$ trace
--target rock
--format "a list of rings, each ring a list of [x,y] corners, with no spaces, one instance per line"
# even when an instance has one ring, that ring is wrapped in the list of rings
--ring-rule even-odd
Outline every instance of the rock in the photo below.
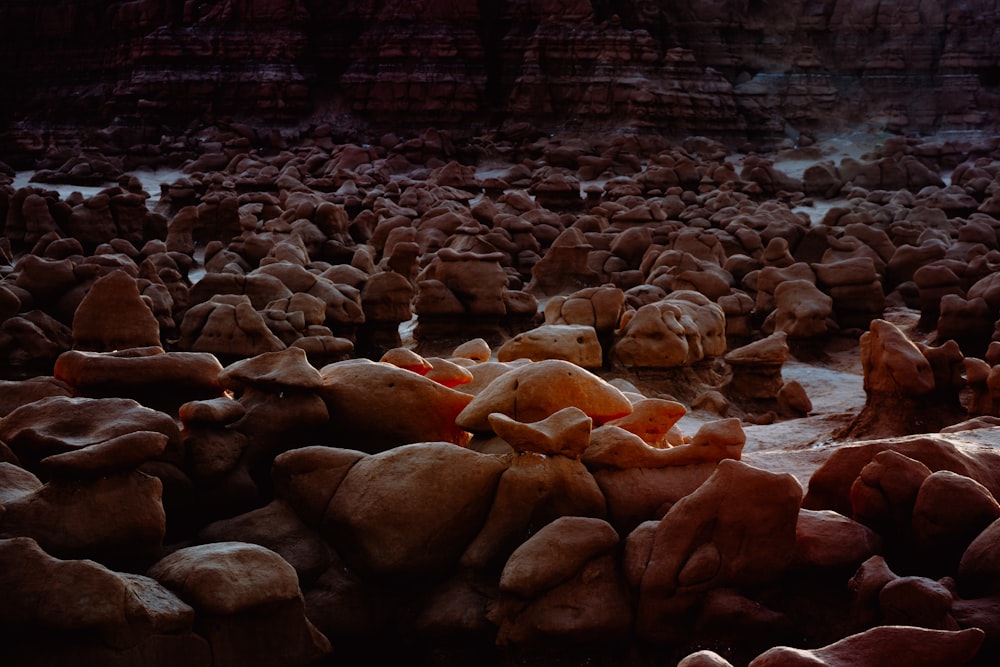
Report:
[[[455,388],[472,382],[474,378],[473,373],[463,366],[450,360],[437,357],[431,357],[426,359],[432,368],[424,376],[448,388]]]
[[[623,582],[607,568],[608,558],[620,540],[612,527],[599,519],[580,517],[563,517],[549,524],[518,548],[509,558],[500,577],[501,596],[498,606],[490,614],[491,620],[499,625],[497,641],[501,644],[525,642],[542,638],[590,636],[610,637],[621,636],[631,620],[631,613],[624,596]],[[567,601],[581,598],[585,594],[601,601],[600,605],[592,605],[590,613],[557,613],[561,610],[579,609]]]
[[[178,597],[152,579],[141,575],[114,572],[91,560],[61,560],[46,553],[29,537],[0,540],[0,555],[5,602],[0,616],[4,624],[5,655],[21,664],[40,665],[44,663],[88,660],[109,665],[125,665],[133,661],[154,665],[187,664],[208,666],[213,660],[207,641],[194,631],[195,611]],[[48,641],[38,642],[38,636],[48,636]]]
[[[589,445],[592,422],[591,418],[578,408],[571,406],[554,413],[545,419],[531,423],[523,423],[516,421],[501,412],[489,414],[489,421],[493,431],[510,445],[518,453],[530,452],[545,455],[561,455],[577,459]]]
[[[45,458],[81,450],[140,432],[148,433],[155,440],[155,433],[167,437],[167,442],[159,447],[160,455],[146,454],[150,458],[179,461],[181,457],[179,429],[169,415],[142,406],[130,399],[110,398],[72,398],[56,396],[39,400],[16,409],[0,422],[0,439],[9,445],[26,467],[36,469]],[[120,453],[129,457],[129,467],[137,464],[128,451],[129,446],[122,446]]]
[[[212,622],[203,629],[215,661],[267,665],[306,665],[331,652],[329,640],[315,629],[305,616],[304,602],[294,568],[272,551],[260,546],[237,542],[220,542],[180,549],[153,565],[147,573],[194,608],[200,620]]]
[[[650,398],[644,398],[633,403],[633,410],[631,414],[608,423],[640,436],[648,444],[655,447],[666,447],[682,443],[670,441],[671,434],[675,432],[675,425],[688,411],[682,404],[664,399]]]
[[[813,409],[812,403],[805,390],[798,381],[793,380],[784,383],[778,393],[777,398],[779,407],[785,412],[797,416],[807,416]]]
[[[908,535],[914,502],[920,487],[931,472],[925,465],[892,450],[887,450],[877,454],[861,471],[851,490],[852,517],[881,532],[891,534],[900,531]]]
[[[134,565],[138,562],[146,562],[160,550],[166,530],[166,519],[161,499],[163,487],[159,479],[134,471],[76,480],[55,479],[5,505],[5,511],[0,518],[0,537],[30,537],[48,552],[59,557],[92,559],[104,562]],[[128,513],[120,511],[121,507],[129,507]]]
[[[725,315],[720,306],[695,293],[681,290],[658,302],[642,306],[631,315],[627,313],[621,320],[621,327],[610,353],[612,361],[622,366],[633,368],[666,368],[692,364],[707,357],[721,356],[725,351]]]
[[[544,296],[554,296],[565,293],[571,293],[582,287],[596,287],[601,283],[599,274],[588,265],[588,256],[593,249],[579,229],[572,227],[559,234],[542,258],[531,269],[532,279],[527,288],[532,294]]]
[[[962,554],[976,537],[1000,516],[1000,504],[985,487],[972,479],[946,470],[940,470],[925,478],[918,491],[914,504],[911,518],[914,541],[924,554],[938,554],[938,561],[949,567],[947,571],[953,571]]]
[[[858,437],[871,437],[886,433],[903,434],[929,431],[934,424],[946,425],[952,421],[954,407],[943,404],[931,393],[935,388],[935,377],[928,359],[895,325],[883,320],[874,320],[869,331],[862,335],[860,343],[866,401],[864,409],[840,435]]]
[[[194,306],[187,311],[181,324],[178,347],[187,351],[212,353],[221,358],[250,357],[267,352],[273,352],[285,349],[286,345],[270,331],[259,313],[252,308],[249,296],[214,296],[204,303]]]
[[[731,460],[722,460],[714,474],[696,491],[676,503],[659,522],[648,552],[633,565],[640,572],[637,629],[642,636],[653,637],[671,636],[670,619],[687,613],[702,592],[718,587],[774,581],[791,564],[794,552],[795,528],[803,490],[791,476],[768,473]],[[759,501],[751,505],[730,501],[732,494],[742,498],[752,494]],[[746,550],[743,545],[752,533],[754,549]],[[703,533],[708,524],[710,533]]]
[[[850,490],[861,471],[879,452],[891,449],[910,459],[922,462],[930,471],[948,470],[975,480],[988,488],[995,498],[1000,492],[997,472],[1000,468],[1000,459],[988,451],[969,451],[961,442],[944,435],[914,436],[863,442],[838,448],[811,476],[803,507],[811,509],[831,509],[849,517],[851,513]]]
[[[594,327],[581,325],[553,325],[541,326],[519,334],[502,345],[497,351],[497,360],[503,362],[524,358],[534,361],[549,359],[561,359],[589,369],[601,367],[603,359],[602,349]]]
[[[733,370],[732,379],[727,391],[735,396],[757,399],[776,399],[784,384],[781,374],[781,368],[787,359],[789,351],[787,332],[777,331],[767,337],[731,351],[723,357]]]
[[[571,294],[554,296],[545,304],[545,324],[557,324],[580,325],[593,327],[603,347],[610,347],[610,338],[617,327],[624,311],[625,301],[625,294],[620,288],[610,285],[605,285],[598,287],[585,288]]]
[[[161,345],[160,326],[149,307],[140,296],[135,279],[122,271],[113,271],[95,282],[81,302],[73,317],[73,335],[74,347],[82,350],[105,351]],[[115,313],[113,318],[107,317],[108,313]]]
[[[627,398],[618,390],[595,375],[569,362],[560,360],[547,360],[521,365],[498,377],[472,399],[456,418],[456,424],[470,431],[481,432],[490,431],[489,414],[499,412],[519,422],[528,423],[541,420],[566,407],[578,407],[598,425],[631,413],[632,407]]]
[[[925,577],[914,576],[898,577],[887,583],[879,593],[879,608],[887,625],[910,625],[923,628],[943,630],[960,630],[959,626],[949,614],[954,598],[952,591],[942,583]]]
[[[606,502],[594,478],[580,461],[561,455],[547,456],[534,454],[529,452],[510,457],[508,466],[501,476],[485,523],[463,554],[459,564],[466,568],[495,570],[501,567],[514,550],[538,530],[552,521],[564,516],[605,518],[606,514]]]
[[[856,569],[860,564],[881,551],[882,543],[879,535],[865,525],[830,510],[813,510],[801,509],[796,529],[796,565],[815,568]]]
[[[242,542],[259,545],[277,553],[295,569],[301,586],[316,579],[332,562],[331,549],[318,532],[306,526],[286,502],[276,500],[263,507],[232,518],[213,522],[201,530],[197,536],[200,541],[213,543],[228,542]]]
[[[409,371],[415,372],[419,375],[424,376],[432,369],[432,365],[424,358],[408,348],[397,347],[389,350],[380,357],[379,362],[383,363],[387,363]]]
[[[323,379],[320,374],[307,360],[306,351],[296,346],[279,351],[264,353],[230,364],[218,374],[218,381],[220,385],[236,393],[242,393],[248,386],[270,392],[293,391],[317,391],[323,386]]]
[[[308,446],[290,450],[277,456],[274,461],[273,474],[276,497],[288,503],[308,525],[317,526],[321,523],[331,499],[345,476],[352,466],[367,455],[360,451],[338,449],[322,446]]]
[[[59,356],[54,367],[54,376],[74,389],[74,393],[79,396],[97,398],[119,397],[132,399],[149,407],[174,413],[181,404],[191,401],[204,400],[221,395],[223,388],[218,379],[222,366],[213,354],[188,352],[165,352],[159,347],[147,348],[134,348],[113,352],[86,352],[74,350],[68,351]]]
[[[457,418],[473,399],[467,394],[450,389],[430,379],[386,363],[379,363],[364,359],[356,359],[324,366],[320,372],[323,382],[320,393],[329,410],[331,424],[336,428],[331,434],[335,441],[343,446],[373,453],[394,447],[418,442],[441,441],[465,445],[470,437]]]
[[[332,539],[348,563],[356,570],[384,575],[435,576],[450,572],[485,521],[496,485],[507,466],[495,458],[441,442],[429,442],[403,446],[357,460],[337,487],[324,516],[322,532]]]
[[[780,284],[775,288],[774,295],[775,306],[774,317],[774,331],[783,332],[793,339],[808,339],[826,335],[830,329],[828,321],[833,314],[833,300],[810,282],[805,280],[791,280]]]
[[[475,338],[459,345],[452,351],[452,358],[467,359],[479,363],[485,362],[490,360],[492,353],[488,343],[483,338]]]
[[[888,660],[917,667],[930,667],[941,664],[964,664],[975,657],[983,640],[984,633],[976,627],[954,632],[905,626],[879,626],[857,634],[851,635],[834,643],[818,649],[807,650],[781,646],[770,649],[751,661],[750,667],[797,667],[801,666],[846,667],[874,667]]]
[[[997,565],[996,546],[997,535],[1000,534],[1000,523],[994,521],[981,532],[972,542],[964,552],[959,563],[957,580],[960,591],[967,592],[969,597],[982,597],[996,594],[1000,580],[997,575],[1000,570]]]
[[[73,392],[71,387],[52,376],[41,376],[24,380],[0,380],[0,419],[22,406],[44,398],[59,396],[70,397]]]
[[[356,349],[354,343],[348,339],[324,334],[304,336],[295,340],[290,346],[300,348],[305,351],[310,364],[316,368],[320,368],[326,365],[351,358]]]
[[[39,372],[51,374],[53,363],[59,355],[72,347],[72,334],[69,328],[41,310],[32,310],[11,318],[0,324],[0,358],[5,358],[11,368],[22,368],[30,372]]]

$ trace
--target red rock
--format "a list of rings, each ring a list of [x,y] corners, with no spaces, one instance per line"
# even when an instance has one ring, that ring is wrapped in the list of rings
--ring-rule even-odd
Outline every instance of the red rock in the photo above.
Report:
[[[886,625],[873,628],[864,632],[846,637],[822,648],[809,650],[781,647],[772,648],[751,661],[750,667],[802,667],[808,666],[839,667],[868,667],[883,664],[885,660],[902,661],[915,667],[929,667],[944,663],[960,665],[965,664],[975,656],[983,642],[984,633],[976,627],[956,632],[915,627]]]
[[[632,407],[628,400],[619,390],[593,374],[568,362],[559,360],[547,360],[519,366],[495,379],[470,402],[456,419],[458,426],[479,432],[491,430],[488,419],[491,413],[500,412],[518,421],[529,422],[541,420],[563,408],[572,406],[580,409],[599,424],[631,413]]]
[[[483,493],[495,487],[506,466],[497,458],[439,442],[426,442],[404,446],[363,458],[354,464],[340,483],[326,511],[323,532],[343,546],[339,550],[353,568],[376,573],[427,576],[449,572],[482,526],[492,501],[492,492]]]

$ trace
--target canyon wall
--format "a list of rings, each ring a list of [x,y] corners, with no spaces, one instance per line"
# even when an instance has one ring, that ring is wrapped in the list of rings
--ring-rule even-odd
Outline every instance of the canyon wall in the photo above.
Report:
[[[228,119],[278,123],[323,122],[356,129],[443,127],[477,130],[525,121],[544,128],[638,127],[669,133],[744,136],[788,134],[868,122],[892,131],[927,132],[942,129],[991,129],[996,125],[1000,100],[1000,51],[994,48],[1000,28],[998,0],[791,0],[479,0],[473,3],[456,0],[124,0],[6,0],[0,7],[0,52],[6,76],[0,87],[0,129],[33,124],[142,127],[179,127]]]

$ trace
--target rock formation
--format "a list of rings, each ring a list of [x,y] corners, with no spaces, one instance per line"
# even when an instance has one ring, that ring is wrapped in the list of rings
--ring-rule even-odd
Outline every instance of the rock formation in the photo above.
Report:
[[[1000,476],[996,453],[1000,392],[995,269],[1000,263],[993,207],[1000,154],[996,140],[955,143],[894,137],[809,179],[783,172],[781,158],[822,157],[820,150],[738,156],[705,135],[676,142],[644,133],[553,135],[511,125],[469,141],[439,129],[342,143],[329,127],[264,137],[233,122],[163,135],[163,146],[65,155],[43,178],[78,181],[117,172],[122,192],[88,197],[14,183],[0,164],[0,554],[7,562],[0,643],[23,662],[308,664],[342,655],[380,662],[456,654],[465,661],[618,656],[661,662],[876,664],[923,641],[926,656],[984,666],[1000,657],[995,551]],[[655,46],[670,27],[655,9],[614,14],[611,6],[569,2],[449,9],[437,3],[356,8],[344,13],[364,35],[326,48],[384,49],[389,65],[377,70],[346,57],[329,76],[351,81],[351,103],[374,115],[404,111],[421,95],[442,93],[432,64],[448,61],[456,94],[502,73],[476,64],[477,41],[496,39],[480,58],[487,64],[503,44],[522,44],[531,66],[499,88],[552,105],[541,113],[630,114],[660,123],[669,97],[697,120],[728,90],[725,68],[696,81],[693,52]],[[165,71],[202,31],[227,26],[210,48],[227,49],[247,25],[304,31],[314,4],[244,2],[169,9],[130,3],[130,26],[170,24],[156,33]],[[740,43],[716,24],[773,11],[757,4],[721,17],[714,8],[677,9],[677,22],[716,44],[699,57],[721,58]],[[132,182],[135,158],[156,153],[179,166],[150,212]],[[435,25],[421,80],[391,96],[394,73],[428,38],[418,28]],[[741,108],[767,117],[766,78],[747,70]],[[828,406],[848,376],[866,391],[866,404]],[[489,10],[508,21],[490,35],[475,28]],[[391,32],[405,27],[416,43],[394,52]],[[558,72],[579,52],[579,70],[560,88]],[[676,89],[650,83],[657,66],[677,79]],[[842,6],[808,25],[848,21]],[[857,56],[861,45],[847,40],[837,48]],[[817,191],[837,200],[817,211]],[[242,43],[250,54],[276,42]]]
[[[190,117],[210,122],[232,114],[274,123],[340,116],[362,126],[418,128],[432,124],[455,127],[509,120],[512,134],[524,120],[543,126],[666,127],[685,133],[765,133],[797,140],[802,130],[873,118],[890,131],[925,131],[937,128],[983,128],[995,123],[989,103],[997,84],[989,73],[996,64],[991,39],[995,8],[985,3],[960,9],[891,3],[873,8],[843,1],[824,8],[803,2],[782,5],[684,2],[662,8],[637,2],[489,3],[466,7],[406,2],[389,7],[355,2],[320,5],[297,1],[210,2],[197,5],[118,2],[106,6],[83,0],[71,3],[58,19],[43,7],[18,2],[5,7],[1,15],[3,55],[13,75],[4,83],[11,117],[61,122],[71,119],[102,127],[113,121],[120,138],[137,149],[126,159],[51,154],[48,168],[78,182],[117,176],[122,167],[150,159],[152,129],[163,124],[184,126]],[[229,145],[281,140],[247,126]],[[838,173],[835,179],[877,189],[867,174]],[[10,146],[29,141],[13,127],[5,136]],[[24,148],[44,152],[44,137]],[[891,169],[904,175],[909,167],[902,162]],[[72,73],[60,64],[73,57]]]

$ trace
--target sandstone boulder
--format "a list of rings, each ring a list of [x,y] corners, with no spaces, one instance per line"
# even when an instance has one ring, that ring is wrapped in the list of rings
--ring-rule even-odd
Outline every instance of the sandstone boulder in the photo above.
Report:
[[[307,665],[331,652],[328,639],[317,631],[305,616],[304,602],[294,568],[274,552],[261,546],[237,542],[220,542],[180,549],[153,565],[147,573],[195,609],[215,662],[267,665]]]
[[[497,377],[464,408],[456,419],[456,424],[472,432],[486,432],[490,430],[489,414],[500,412],[517,421],[527,423],[541,420],[566,407],[577,407],[594,420],[597,425],[632,413],[631,403],[619,390],[595,375],[569,362],[560,360],[547,360],[521,365]]]
[[[506,466],[496,458],[441,442],[427,442],[407,445],[363,458],[354,463],[338,486],[325,512],[322,531],[355,570],[389,575],[438,576],[451,571],[486,519],[496,486]]]
[[[362,359],[355,359],[324,366],[320,372],[324,384],[319,392],[327,406],[334,429],[331,434],[335,442],[342,446],[372,453],[410,443],[433,441],[443,441],[466,445],[470,436],[457,418],[473,399],[470,395],[453,390],[416,373],[388,364]]]
[[[0,613],[4,625],[3,636],[6,656],[17,663],[27,665],[61,664],[86,662],[109,665],[146,664],[163,666],[181,663],[206,667],[212,663],[212,653],[206,640],[194,630],[195,610],[167,589],[147,576],[115,572],[92,560],[61,560],[46,553],[31,538],[0,539],[0,559],[5,602]]]

